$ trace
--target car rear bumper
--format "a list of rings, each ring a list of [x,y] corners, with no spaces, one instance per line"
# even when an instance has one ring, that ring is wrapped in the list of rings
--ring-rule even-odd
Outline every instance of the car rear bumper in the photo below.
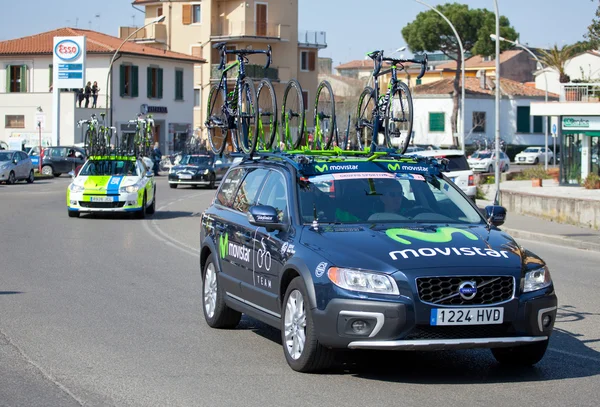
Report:
[[[377,349],[400,350],[442,350],[463,349],[486,348],[509,347],[530,344],[536,342],[547,340],[548,336],[524,336],[520,337],[484,338],[450,339],[428,340],[407,340],[385,341],[357,341],[351,342],[347,347],[351,349]]]

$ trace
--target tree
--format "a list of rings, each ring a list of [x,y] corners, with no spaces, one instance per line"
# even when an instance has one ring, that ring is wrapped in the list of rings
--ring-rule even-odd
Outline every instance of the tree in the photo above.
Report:
[[[456,72],[453,84],[453,110],[451,120],[452,133],[457,134],[458,101],[459,97],[462,56],[460,52],[459,44],[451,28],[444,19],[433,10],[429,10],[418,14],[415,20],[402,29],[402,34],[409,48],[415,52],[434,52],[441,51],[451,59],[456,61]],[[495,54],[495,42],[491,41],[490,34],[495,33],[495,14],[485,9],[469,9],[468,5],[455,3],[448,3],[437,7],[454,25],[462,41],[465,53],[470,52],[474,54],[488,56]],[[513,40],[519,36],[506,17],[500,16],[500,33],[502,37]],[[501,50],[508,49],[509,43],[501,42]],[[458,139],[453,141],[458,146]]]
[[[592,23],[588,27],[588,31],[584,37],[594,44],[600,44],[600,1],[595,14],[595,18],[592,19]],[[594,1],[596,0],[591,0]]]
[[[560,50],[555,43],[554,47],[549,50],[540,50],[540,60],[543,65],[555,69],[559,74],[559,83],[566,83],[570,82],[570,77],[566,74],[565,69],[565,65],[568,60],[573,56],[573,48],[569,45],[565,45],[560,48]]]

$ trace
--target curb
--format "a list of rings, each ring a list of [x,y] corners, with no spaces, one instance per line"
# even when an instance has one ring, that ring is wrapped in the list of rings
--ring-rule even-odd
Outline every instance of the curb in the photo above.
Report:
[[[562,246],[598,252],[600,252],[600,243],[589,242],[576,240],[553,235],[532,232],[502,227],[501,230],[509,234],[514,238],[518,238],[546,243],[549,243]]]

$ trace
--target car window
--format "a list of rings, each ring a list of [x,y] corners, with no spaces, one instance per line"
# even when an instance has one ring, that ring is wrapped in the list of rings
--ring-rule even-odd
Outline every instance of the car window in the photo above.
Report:
[[[444,157],[449,160],[448,167],[448,171],[452,172],[453,171],[461,171],[470,170],[470,167],[465,156],[463,155],[459,155],[461,156],[450,156]]]
[[[26,160],[28,157],[25,153],[21,152],[19,154],[21,162],[22,160]]]
[[[233,200],[234,195],[239,184],[244,174],[244,169],[238,168],[229,172],[225,179],[223,181],[217,194],[216,200],[220,204],[226,206],[230,206]]]
[[[66,148],[53,148],[51,154],[52,157],[66,157],[67,153],[67,152]]]
[[[93,161],[89,161],[84,165],[79,174],[79,175],[90,176],[131,176],[136,174],[136,163],[132,161],[116,160],[95,160]]]
[[[288,216],[288,204],[285,179],[282,174],[276,171],[271,171],[258,200],[258,205],[266,205],[274,207],[278,214],[279,221],[284,222]]]
[[[0,162],[11,161],[12,159],[12,153],[4,152],[0,152]]]
[[[241,184],[234,199],[232,207],[235,210],[245,213],[248,211],[249,207],[255,204],[257,195],[260,187],[268,174],[268,170],[262,169],[250,169]]]

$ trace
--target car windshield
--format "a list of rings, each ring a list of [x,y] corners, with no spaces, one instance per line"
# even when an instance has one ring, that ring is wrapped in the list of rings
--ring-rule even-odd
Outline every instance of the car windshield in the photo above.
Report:
[[[443,157],[448,159],[448,171],[452,172],[453,171],[465,171],[470,170],[470,167],[465,156],[464,155],[461,155],[457,156],[449,156]]]
[[[80,171],[79,175],[90,176],[133,176],[137,175],[135,163],[134,161],[117,160],[93,160],[86,163]]]
[[[0,152],[0,162],[7,161],[11,161],[13,153],[4,152]]]
[[[472,158],[482,159],[486,159],[491,157],[491,153],[479,153],[475,152],[471,157]]]
[[[182,165],[211,165],[212,163],[212,158],[208,156],[193,156],[187,155],[182,158],[182,159],[179,164]]]
[[[537,148],[528,148],[523,151],[526,153],[535,153],[539,152],[539,149]]]
[[[408,223],[455,223],[464,224],[485,223],[481,215],[453,185],[438,177],[426,177],[416,174],[352,173],[322,175],[300,180],[298,184],[300,212],[304,223],[312,223],[316,213],[319,223],[340,223],[344,224],[361,223],[401,222]]]

